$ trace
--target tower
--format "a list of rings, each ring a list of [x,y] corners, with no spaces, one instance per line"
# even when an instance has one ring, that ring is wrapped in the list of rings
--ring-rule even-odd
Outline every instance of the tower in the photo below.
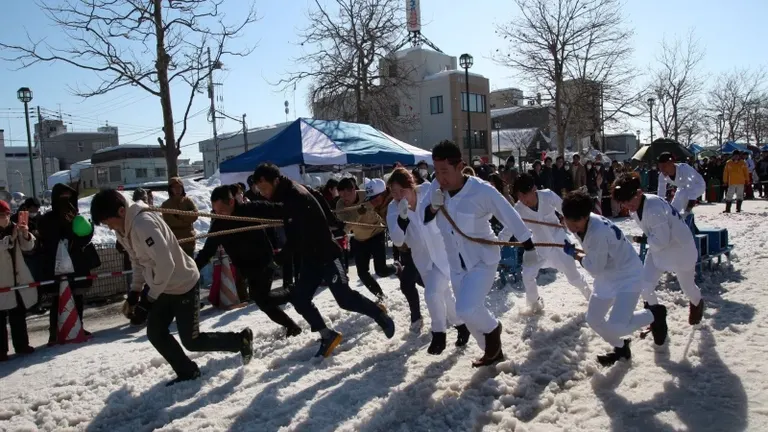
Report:
[[[406,39],[401,44],[396,47],[394,51],[398,51],[406,45],[410,43],[414,47],[420,47],[425,44],[436,51],[442,53],[441,50],[421,33],[420,0],[405,0],[406,6],[407,28],[409,33]]]

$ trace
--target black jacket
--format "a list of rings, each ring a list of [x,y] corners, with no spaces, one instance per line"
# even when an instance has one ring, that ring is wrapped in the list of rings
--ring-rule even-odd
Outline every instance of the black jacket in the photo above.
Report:
[[[274,246],[270,240],[265,230],[254,230],[240,233],[207,238],[203,247],[195,259],[198,268],[204,267],[215,254],[218,246],[222,246],[238,270],[243,274],[247,274],[252,270],[260,270],[269,265],[273,259],[273,250]],[[210,233],[250,226],[254,225],[246,222],[218,219],[214,219],[209,229]],[[248,203],[242,204],[236,203],[233,216],[247,216],[252,213],[248,208],[259,204],[255,203]]]
[[[556,194],[561,195],[563,189],[569,192],[572,188],[571,184],[572,182],[572,178],[569,171],[563,167],[559,168],[556,165],[552,170],[552,189]]]
[[[553,189],[554,184],[553,179],[553,173],[554,167],[543,166],[540,174],[540,178],[542,186],[542,188]]]
[[[99,266],[98,254],[94,246],[91,242],[92,234],[85,237],[76,236],[72,229],[72,222],[67,221],[62,214],[66,212],[78,213],[78,192],[68,186],[62,184],[58,184],[53,187],[51,196],[52,210],[40,216],[38,223],[39,263],[39,279],[46,280],[54,279],[56,258],[59,242],[65,238],[70,242],[68,251],[75,271],[74,276],[85,276],[90,274],[92,270]],[[71,288],[75,291],[81,291],[92,286],[92,280],[72,282]],[[65,191],[71,191],[71,197],[67,202],[63,202],[58,199]],[[58,291],[58,285],[51,285],[51,291]]]
[[[314,195],[303,186],[284,176],[281,177],[270,201],[258,201],[245,208],[246,212],[243,216],[274,219],[282,219],[287,239],[282,251],[287,254],[294,254],[304,261],[322,263],[326,263],[341,257],[341,248],[333,239],[330,224],[335,224],[334,220],[329,223],[327,214],[333,215],[324,200],[319,203]]]

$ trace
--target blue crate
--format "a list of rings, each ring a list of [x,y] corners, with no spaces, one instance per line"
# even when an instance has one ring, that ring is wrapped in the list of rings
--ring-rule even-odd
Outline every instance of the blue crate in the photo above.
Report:
[[[730,246],[728,243],[728,234],[727,229],[719,228],[700,228],[698,233],[708,235],[708,251],[707,255],[717,255],[725,252],[726,249]]]
[[[700,259],[707,256],[709,251],[708,241],[709,237],[705,234],[698,234],[694,236],[697,249],[698,253],[698,259]]]
[[[504,287],[508,283],[519,280],[521,277],[521,273],[522,269],[521,262],[522,257],[521,248],[508,246],[506,246],[501,248],[501,259],[499,263],[498,270],[499,276],[501,280],[501,287]]]

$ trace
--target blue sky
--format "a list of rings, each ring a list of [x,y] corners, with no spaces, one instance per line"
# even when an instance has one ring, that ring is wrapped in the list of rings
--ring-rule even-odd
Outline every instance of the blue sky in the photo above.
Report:
[[[693,27],[707,52],[701,72],[710,77],[737,67],[764,67],[768,62],[768,52],[764,44],[764,21],[768,13],[768,1],[762,0],[626,0],[624,11],[628,24],[634,28],[634,61],[639,70],[646,71],[653,61],[663,36],[683,35]],[[155,144],[155,131],[163,123],[158,99],[136,88],[121,89],[111,94],[86,100],[71,95],[67,86],[95,84],[98,80],[93,73],[61,64],[44,64],[16,72],[13,65],[0,62],[0,129],[5,129],[6,145],[26,145],[26,133],[20,104],[14,95],[19,86],[31,87],[34,93],[33,107],[39,105],[49,110],[61,110],[72,131],[92,130],[107,122],[120,127],[120,143]],[[236,117],[246,114],[249,128],[285,121],[283,101],[288,100],[291,106],[290,119],[311,114],[306,105],[306,83],[299,86],[295,95],[290,90],[286,93],[271,85],[287,72],[297,68],[294,59],[301,56],[302,50],[296,45],[297,29],[305,25],[309,2],[305,0],[275,1],[257,0],[256,4],[261,20],[249,28],[244,40],[258,45],[250,57],[225,60],[226,70],[217,75],[217,81],[223,82],[223,111]],[[495,24],[514,20],[519,12],[512,0],[477,0],[472,2],[421,0],[423,33],[445,52],[457,56],[464,52],[474,54],[475,62],[472,71],[489,77],[492,89],[520,85],[513,71],[496,65],[490,58],[492,52],[504,44],[494,33]],[[17,1],[4,4],[0,20],[0,40],[10,43],[23,41],[25,31],[34,37],[61,38],[61,31],[50,25],[33,1]],[[203,115],[191,120],[188,133],[184,140],[183,157],[201,158],[194,143],[211,136],[211,127]],[[181,116],[186,90],[180,85],[181,92],[174,102],[177,121]],[[225,4],[231,15],[242,10],[242,2],[230,1]],[[225,120],[219,131],[232,131],[240,127],[235,121]],[[209,101],[201,96],[192,108],[193,113],[205,108]],[[647,138],[648,122],[636,121],[631,129],[641,129]]]

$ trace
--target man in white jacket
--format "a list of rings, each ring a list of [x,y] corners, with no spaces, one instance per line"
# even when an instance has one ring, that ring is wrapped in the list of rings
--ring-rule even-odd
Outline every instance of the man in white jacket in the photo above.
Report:
[[[642,295],[647,305],[659,304],[654,290],[663,271],[672,272],[676,274],[682,290],[689,299],[689,324],[694,325],[701,321],[704,308],[704,303],[700,290],[695,282],[695,266],[698,258],[698,254],[693,235],[678,211],[667,202],[657,196],[643,193],[639,179],[636,175],[627,174],[622,176],[614,182],[613,197],[621,206],[629,211],[632,218],[643,231],[643,235],[634,237],[635,242],[648,244],[648,250],[644,263],[644,287]]]
[[[635,312],[643,285],[642,264],[632,245],[617,226],[604,217],[592,213],[593,203],[590,195],[582,191],[572,191],[564,197],[562,208],[566,224],[569,230],[578,235],[582,243],[583,253],[576,250],[575,245],[565,242],[564,252],[580,262],[583,268],[594,277],[593,293],[589,302],[586,317],[587,323],[605,340],[613,346],[613,351],[597,357],[597,361],[604,366],[610,366],[619,360],[632,358],[628,340],[621,340],[626,336],[650,324],[654,340],[659,345],[663,344],[667,337],[666,308],[662,305],[651,306],[646,310]]]
[[[116,233],[117,240],[123,245],[131,260],[134,271],[131,291],[128,297],[129,304],[136,305],[132,322],[147,319],[147,337],[154,347],[168,362],[178,376],[166,385],[172,385],[182,381],[194,380],[200,377],[200,369],[188,356],[170,333],[169,327],[175,317],[180,340],[188,351],[216,351],[239,352],[245,365],[251,360],[253,333],[248,327],[239,333],[229,332],[203,333],[199,331],[199,292],[196,287],[200,276],[194,260],[182,250],[176,237],[158,213],[146,211],[146,205],[141,201],[129,206],[122,194],[116,190],[108,189],[99,192],[92,198],[91,214],[94,224],[105,224]],[[138,300],[145,283],[149,286],[148,294]]]
[[[663,199],[666,198],[667,185],[670,184],[677,187],[674,197],[671,204],[679,213],[689,213],[695,204],[697,199],[705,194],[706,190],[706,183],[701,175],[691,166],[685,163],[675,163],[673,155],[665,151],[657,158],[659,174],[657,195]]]
[[[542,248],[539,252],[543,262],[533,266],[523,266],[522,277],[526,293],[526,302],[533,313],[543,310],[543,302],[539,296],[536,278],[540,269],[548,267],[554,268],[563,273],[571,285],[577,288],[588,301],[592,293],[584,276],[578,269],[574,260],[558,248]],[[552,191],[547,189],[537,190],[534,178],[526,173],[519,176],[516,180],[513,187],[513,194],[518,200],[514,207],[524,220],[530,220],[554,224],[562,224],[562,199]],[[532,234],[532,238],[535,243],[554,243],[563,244],[567,238],[565,227],[558,228],[534,224],[528,224]]]
[[[401,259],[404,266],[401,276],[401,286],[406,283],[412,284],[415,291],[415,281],[408,280],[407,275],[416,270],[424,282],[425,290],[424,296],[431,319],[432,340],[427,352],[434,355],[441,354],[446,347],[446,330],[449,324],[455,326],[458,332],[455,346],[460,347],[466,345],[469,339],[470,333],[466,326],[456,315],[456,304],[454,296],[449,286],[450,268],[441,233],[435,224],[425,225],[419,216],[429,204],[425,196],[429,189],[429,182],[417,187],[411,173],[403,168],[396,168],[388,179],[388,185],[394,199],[389,205],[387,216],[387,223],[392,241],[395,247],[408,246],[410,251],[401,254]]]
[[[490,220],[494,216],[504,227],[498,238],[507,242],[513,237],[524,243],[525,251],[523,257],[524,265],[529,266],[539,265],[541,259],[533,245],[530,232],[509,202],[490,184],[477,178],[462,175],[464,165],[460,148],[452,142],[446,140],[433,147],[432,154],[436,177],[430,188],[430,206],[424,206],[424,224],[436,223],[442,235],[451,271],[451,280],[456,296],[456,309],[458,318],[464,321],[473,336],[484,351],[484,355],[472,363],[473,367],[492,365],[504,359],[501,343],[502,326],[486,307],[485,301],[494,281],[500,257],[500,247],[482,242],[498,240],[491,229]],[[451,217],[450,222],[443,211]]]

